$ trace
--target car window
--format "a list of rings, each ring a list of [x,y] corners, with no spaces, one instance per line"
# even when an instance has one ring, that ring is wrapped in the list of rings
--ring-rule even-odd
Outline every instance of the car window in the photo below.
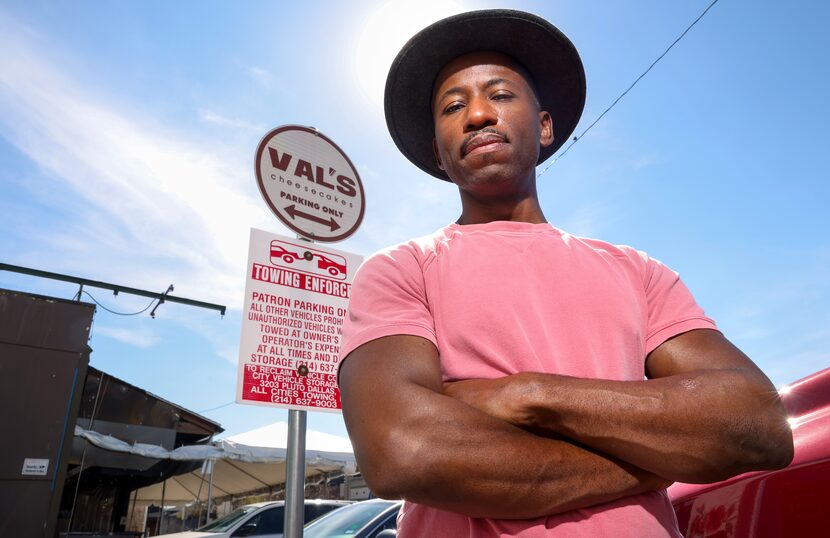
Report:
[[[264,511],[256,515],[246,522],[243,527],[247,528],[253,526],[254,530],[249,534],[245,536],[258,536],[278,534],[282,534],[284,530],[283,506],[277,506]]]
[[[240,508],[221,518],[197,529],[198,531],[213,532],[222,532],[230,529],[238,520],[258,509],[254,506],[245,506],[247,507]]]
[[[341,506],[342,505],[330,504],[306,504],[304,514],[304,523],[307,523]]]
[[[306,526],[304,532],[304,538],[347,538],[353,535],[385,510],[393,506],[394,502],[373,501],[352,504],[329,513]]]
[[[398,510],[395,510],[387,516],[384,520],[373,532],[366,537],[369,538],[376,538],[377,535],[384,530],[388,530],[389,529],[394,530],[398,529],[396,524],[397,520]]]

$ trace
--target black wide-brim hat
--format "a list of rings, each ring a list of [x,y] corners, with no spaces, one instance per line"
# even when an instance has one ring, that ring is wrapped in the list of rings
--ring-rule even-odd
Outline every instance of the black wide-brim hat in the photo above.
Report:
[[[503,53],[513,58],[529,72],[538,91],[541,108],[549,112],[553,121],[554,141],[549,147],[540,147],[539,164],[555,153],[569,138],[580,119],[585,102],[586,86],[584,70],[577,50],[564,34],[543,18],[522,11],[495,9],[468,12],[443,19],[420,31],[406,43],[392,63],[386,82],[384,107],[388,129],[398,148],[410,161],[424,171],[440,179],[449,181],[447,174],[437,166],[432,145],[434,127],[431,102],[434,83],[441,69],[452,60],[467,53],[489,51]]]

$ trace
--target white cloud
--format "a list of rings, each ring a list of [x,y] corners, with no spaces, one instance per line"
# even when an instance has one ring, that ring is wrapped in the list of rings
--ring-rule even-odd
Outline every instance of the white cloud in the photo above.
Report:
[[[819,371],[826,369],[830,363],[830,351],[822,350],[814,350],[786,356],[774,361],[769,361],[767,365],[764,369],[765,374],[770,378],[774,385],[780,387],[801,379]]]
[[[364,163],[358,166],[358,170],[362,178],[366,179],[367,178],[379,178],[379,174],[367,164]]]
[[[96,326],[95,331],[96,335],[102,335],[139,348],[148,348],[153,346],[161,340],[152,333],[142,330],[132,330],[115,328],[103,326]]]
[[[785,247],[778,251],[778,255],[797,262],[789,265],[786,273],[769,273],[767,282],[761,282],[748,289],[745,296],[736,295],[736,304],[729,310],[718,316],[718,321],[727,336],[751,357],[777,385],[791,382],[830,365],[830,325],[826,309],[828,290],[826,274],[827,254],[822,248],[803,251],[790,250]]]
[[[240,129],[259,131],[265,132],[265,127],[258,124],[253,124],[244,120],[236,118],[229,118],[209,110],[201,110],[199,114],[202,121],[213,124]]]
[[[765,325],[765,311],[756,304],[751,306],[743,304],[736,304],[731,311],[727,312],[719,321],[724,327],[729,326],[728,332],[729,338],[735,342],[746,342],[752,340],[762,340],[770,335],[769,329]]]
[[[273,74],[266,70],[262,68],[256,66],[252,66],[247,69],[247,74],[256,81],[264,87],[269,89],[273,87],[275,82],[276,78]]]
[[[417,204],[421,207],[450,206],[454,211],[459,202],[459,197],[457,188],[450,183],[435,179],[429,178],[422,188],[415,190],[413,204]],[[447,215],[454,216],[453,213],[448,211]]]
[[[602,231],[611,223],[613,222],[613,218],[607,206],[601,202],[595,202],[578,207],[564,215],[558,226],[572,234],[579,236],[590,237],[597,237],[602,235]]]
[[[249,227],[273,228],[273,220],[256,195],[249,163],[222,146],[220,141],[207,145],[196,135],[188,135],[154,118],[139,106],[116,106],[94,80],[81,80],[64,67],[66,58],[55,61],[51,55],[56,45],[43,42],[19,23],[0,13],[0,106],[0,134],[63,186],[83,197],[86,205],[62,230],[54,230],[40,238],[46,251],[49,241],[60,245],[61,259],[52,261],[53,268],[142,288],[164,288],[173,281],[180,296],[235,305],[241,297]]]
[[[230,363],[234,365],[238,365],[239,353],[239,347],[226,347],[228,348],[217,349],[215,354]]]
[[[661,162],[656,154],[649,154],[633,159],[632,165],[635,170],[638,170],[658,164]]]

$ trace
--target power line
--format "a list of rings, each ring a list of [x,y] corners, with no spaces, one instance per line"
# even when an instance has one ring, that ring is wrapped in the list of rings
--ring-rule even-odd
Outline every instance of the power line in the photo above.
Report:
[[[237,402],[233,401],[232,401],[225,404],[219,405],[219,406],[204,410],[200,411],[197,412],[201,414],[206,413],[213,411],[232,405]]]
[[[93,297],[90,293],[85,290],[81,290],[81,294],[82,293],[86,295],[97,305],[103,309],[108,312],[116,315],[127,316],[132,316],[141,314],[149,309],[153,304],[157,302],[157,299],[153,299],[145,308],[137,312],[127,313],[117,312],[108,308],[101,303]]]
[[[645,77],[658,62],[691,30],[707,13],[719,0],[713,0],[709,5],[669,46],[660,56],[656,58],[646,70],[624,91],[578,136],[575,136],[571,142],[562,153],[555,157],[551,163],[538,175],[543,175],[547,170],[561,158],[597,123],[632,89],[641,79]]]

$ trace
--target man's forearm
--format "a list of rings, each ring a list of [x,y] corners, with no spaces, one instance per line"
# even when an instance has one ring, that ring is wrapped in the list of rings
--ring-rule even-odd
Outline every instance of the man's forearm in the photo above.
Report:
[[[352,352],[341,368],[340,379],[344,419],[355,450],[355,457],[370,488],[379,496],[396,497],[475,517],[521,519],[542,516],[606,502],[669,485],[664,479],[628,464],[564,441],[537,436],[443,394],[437,351],[431,343],[418,337],[394,336],[371,341]]]
[[[672,480],[688,482],[713,482],[748,470],[784,467],[792,458],[792,438],[780,400],[766,377],[719,335],[712,332],[699,332],[674,342],[659,354],[652,365],[659,378],[646,381],[615,381],[574,378],[550,374],[524,373],[493,380],[472,380],[446,385],[445,393],[495,416],[524,428],[558,434]],[[678,363],[692,370],[677,373]],[[712,369],[699,367],[709,361]]]
[[[361,443],[361,428],[347,418],[350,433],[355,441],[357,460],[370,487],[382,496],[401,497],[414,502],[475,517],[521,519],[544,516],[612,501],[627,496],[666,487],[669,482],[634,466],[577,446],[567,441],[544,438],[519,429],[446,397],[432,393],[415,399],[424,418],[403,422],[380,439],[371,434]]]
[[[688,482],[713,482],[745,471],[771,466],[780,466],[774,449],[787,443],[788,425],[778,412],[775,394],[764,394],[755,381],[741,372],[704,372],[637,382],[625,382],[537,376],[531,383],[534,387],[526,403],[533,418],[528,426],[552,431],[674,480]],[[755,398],[735,397],[754,392]]]

